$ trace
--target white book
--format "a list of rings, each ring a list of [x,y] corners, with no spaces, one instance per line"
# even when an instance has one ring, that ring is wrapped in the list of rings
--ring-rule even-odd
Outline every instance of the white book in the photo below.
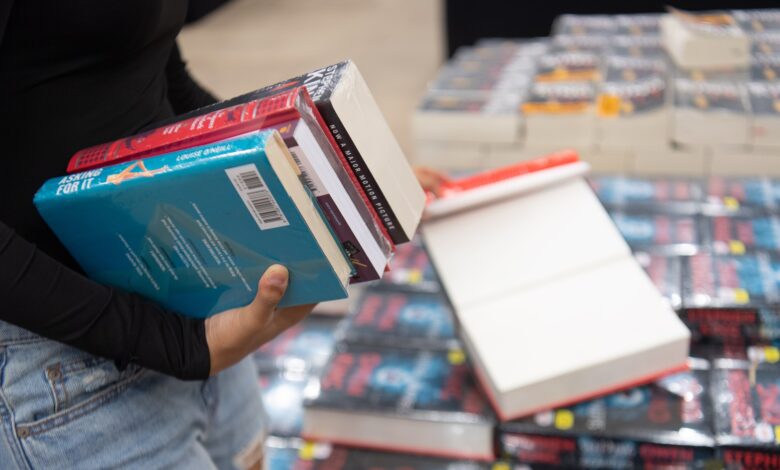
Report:
[[[514,197],[498,197],[495,203],[476,205],[472,210],[461,210],[429,220],[422,226],[426,244],[461,325],[461,335],[483,385],[503,421],[645,381],[685,366],[690,334],[631,255],[630,250],[580,173],[560,167],[514,178],[541,178],[539,174],[556,171],[559,176],[529,192],[515,193]]]
[[[747,35],[740,29],[732,15],[725,12],[709,12],[692,14],[676,10],[661,18],[660,26],[662,41],[668,53],[677,65],[684,68],[708,68],[735,67],[748,68],[750,60],[750,41]]]

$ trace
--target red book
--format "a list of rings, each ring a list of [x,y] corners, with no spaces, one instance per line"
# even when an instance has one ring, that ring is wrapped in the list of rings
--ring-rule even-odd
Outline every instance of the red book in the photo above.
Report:
[[[319,146],[327,156],[340,181],[370,232],[379,250],[386,260],[395,249],[388,232],[360,185],[335,140],[327,128],[304,86],[285,90],[277,94],[239,104],[175,122],[132,136],[81,150],[72,157],[68,166],[68,173],[78,172],[212,143],[253,131],[275,127],[283,131],[281,125],[298,120],[304,120],[312,132]],[[339,212],[333,209],[333,201],[318,197],[323,212],[337,236],[344,246],[358,271],[357,282],[377,279],[382,276],[373,269],[367,269],[372,264],[365,256],[360,256],[368,247],[356,240],[345,219]],[[375,268],[379,255],[374,248],[373,264]],[[283,135],[287,144],[291,145],[287,136]],[[304,166],[304,177],[308,180]]]

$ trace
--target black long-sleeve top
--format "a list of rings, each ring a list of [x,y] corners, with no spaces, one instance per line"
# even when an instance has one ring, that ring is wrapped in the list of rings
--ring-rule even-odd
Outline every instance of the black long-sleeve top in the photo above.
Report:
[[[144,298],[95,283],[81,275],[81,271],[40,217],[32,203],[35,192],[45,180],[64,174],[69,157],[81,148],[127,136],[152,123],[213,102],[214,98],[191,80],[174,42],[187,13],[187,0],[5,0],[0,3],[0,319],[39,334],[124,363],[129,361],[182,378],[206,378],[210,365],[203,320],[190,319],[168,311]]]

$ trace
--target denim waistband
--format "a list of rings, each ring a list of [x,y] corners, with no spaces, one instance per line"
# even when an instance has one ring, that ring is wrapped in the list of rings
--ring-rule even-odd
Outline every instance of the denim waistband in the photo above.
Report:
[[[25,342],[36,341],[44,339],[40,336],[28,330],[0,320],[0,345]]]

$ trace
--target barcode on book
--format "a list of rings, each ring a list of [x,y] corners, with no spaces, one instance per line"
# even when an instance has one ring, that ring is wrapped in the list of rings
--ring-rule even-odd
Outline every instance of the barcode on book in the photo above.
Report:
[[[287,226],[290,224],[262,178],[254,164],[248,164],[238,167],[230,168],[225,170],[228,177],[249,211],[261,230],[265,230]]]
[[[301,178],[304,183],[311,193],[318,197],[319,190],[317,186],[313,179],[311,178],[310,173],[307,168],[303,163],[302,160],[298,154],[297,148],[289,148],[291,154],[301,173]]]

